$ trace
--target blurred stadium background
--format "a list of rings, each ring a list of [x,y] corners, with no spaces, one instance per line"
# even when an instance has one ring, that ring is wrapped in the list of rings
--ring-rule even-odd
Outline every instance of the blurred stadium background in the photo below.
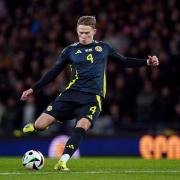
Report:
[[[22,91],[28,88],[42,76],[55,62],[57,56],[65,46],[77,41],[76,28],[76,23],[79,16],[84,15],[95,15],[97,19],[97,31],[96,39],[108,42],[118,49],[120,53],[126,56],[144,58],[148,55],[158,55],[160,62],[160,66],[156,68],[152,68],[148,67],[136,69],[124,69],[109,61],[107,68],[107,93],[106,100],[103,101],[103,111],[99,119],[95,123],[94,127],[88,134],[80,149],[82,155],[140,155],[140,139],[145,135],[150,135],[151,140],[162,134],[160,144],[167,146],[168,138],[176,134],[176,139],[175,144],[180,143],[179,137],[180,129],[180,8],[178,0],[113,0],[109,1],[97,0],[0,0],[0,142],[1,146],[0,151],[0,155],[22,155],[26,150],[37,148],[46,155],[54,138],[60,135],[70,135],[74,122],[70,121],[62,125],[58,123],[50,128],[46,131],[35,135],[23,135],[21,131],[23,126],[28,123],[35,120],[42,111],[67,85],[69,78],[68,70],[66,70],[52,83],[36,94],[26,102],[19,102]],[[56,151],[62,148],[61,143],[55,146]],[[180,150],[179,153],[178,158],[180,158]]]

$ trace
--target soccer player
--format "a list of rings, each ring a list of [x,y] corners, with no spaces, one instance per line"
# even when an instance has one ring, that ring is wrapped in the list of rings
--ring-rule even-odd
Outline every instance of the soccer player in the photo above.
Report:
[[[67,142],[62,156],[54,168],[57,170],[69,170],[66,165],[67,162],[80,145],[81,142],[84,138],[87,130],[93,125],[93,121],[98,118],[101,110],[101,100],[105,98],[106,90],[106,69],[108,57],[112,57],[117,63],[124,67],[135,68],[143,66],[158,66],[159,62],[157,56],[150,56],[146,59],[138,59],[125,57],[121,55],[107,43],[100,41],[95,41],[94,36],[96,33],[96,20],[94,16],[83,16],[78,19],[77,26],[77,33],[79,38],[79,42],[72,44],[65,48],[59,56],[55,65],[36,83],[29,89],[22,93],[21,100],[25,101],[35,92],[43,87],[55,79],[68,64],[71,65],[72,73],[72,79],[66,88],[44,111],[37,119],[34,124],[28,124],[23,128],[23,132],[27,133],[44,130],[56,121],[64,121],[76,118],[76,124],[72,135]]]

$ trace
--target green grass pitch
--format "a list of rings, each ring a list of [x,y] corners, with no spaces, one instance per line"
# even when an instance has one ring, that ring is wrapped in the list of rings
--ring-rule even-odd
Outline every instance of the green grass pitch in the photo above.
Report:
[[[0,180],[36,180],[47,180],[93,180],[132,180],[180,180],[180,161],[176,160],[144,160],[140,158],[116,157],[84,157],[77,160],[73,160],[69,161],[68,166],[71,170],[70,172],[60,172],[53,170],[53,166],[58,161],[46,158],[45,160],[45,164],[44,168],[38,171],[34,170],[26,170],[22,165],[21,161],[21,157],[2,157],[0,160]]]

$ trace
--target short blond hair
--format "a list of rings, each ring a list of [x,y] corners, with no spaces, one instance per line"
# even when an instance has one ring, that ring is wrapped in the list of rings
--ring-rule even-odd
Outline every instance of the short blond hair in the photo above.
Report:
[[[96,20],[95,16],[81,16],[78,20],[77,22],[77,26],[82,25],[89,26],[93,28],[97,27],[96,26]]]

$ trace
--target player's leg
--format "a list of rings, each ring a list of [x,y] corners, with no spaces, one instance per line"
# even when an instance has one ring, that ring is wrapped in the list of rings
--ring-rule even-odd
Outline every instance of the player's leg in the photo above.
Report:
[[[42,131],[46,129],[52,124],[56,121],[55,117],[53,117],[53,116],[46,113],[42,113],[37,119],[34,124],[32,123],[27,124],[23,129],[24,134],[25,133],[29,133],[37,131]]]
[[[41,131],[47,129],[49,125],[53,124],[56,120],[58,115],[59,110],[59,106],[61,106],[61,103],[59,103],[55,101],[53,101],[44,111],[37,119],[34,124],[32,123],[27,124],[23,129],[24,134],[25,133],[29,133],[37,131]]]
[[[59,161],[55,166],[54,169],[59,170],[69,170],[66,166],[67,161],[69,160],[74,153],[79,147],[86,134],[86,132],[92,125],[94,120],[99,116],[100,112],[100,108],[98,103],[93,103],[83,106],[85,107],[78,108],[78,115],[82,118],[79,118],[75,127],[73,131],[72,135],[67,142],[65,146],[64,152]]]
[[[77,149],[79,148],[80,144],[84,138],[86,134],[86,132],[91,126],[91,122],[86,118],[81,118],[77,123],[72,135],[67,142],[65,146],[65,148],[63,154],[60,159],[58,163],[57,163],[54,168],[55,170],[59,170],[68,171],[69,170],[66,165],[67,162]]]

